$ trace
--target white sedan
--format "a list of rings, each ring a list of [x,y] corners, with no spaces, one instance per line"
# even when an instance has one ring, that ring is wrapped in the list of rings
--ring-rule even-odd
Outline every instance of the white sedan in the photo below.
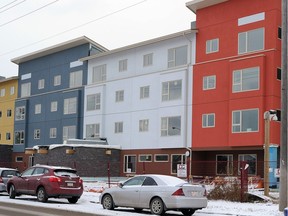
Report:
[[[103,191],[100,197],[100,202],[104,209],[112,210],[117,207],[130,207],[139,212],[143,209],[150,209],[152,214],[161,215],[165,213],[165,211],[172,210],[181,211],[186,216],[192,216],[196,210],[204,208],[207,206],[207,202],[206,191],[204,187],[200,185],[192,185],[183,180],[176,177],[163,175],[139,175],[129,179],[123,183],[120,183],[118,187],[113,187]]]

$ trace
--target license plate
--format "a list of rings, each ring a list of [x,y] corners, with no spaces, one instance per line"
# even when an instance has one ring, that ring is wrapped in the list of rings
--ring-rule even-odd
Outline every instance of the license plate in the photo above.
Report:
[[[74,184],[69,182],[68,181],[67,186],[72,187],[73,187]]]

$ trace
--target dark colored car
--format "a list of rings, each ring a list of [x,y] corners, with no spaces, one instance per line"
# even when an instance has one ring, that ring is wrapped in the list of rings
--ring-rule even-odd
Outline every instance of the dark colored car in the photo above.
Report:
[[[36,165],[29,168],[20,175],[19,176],[15,176],[8,180],[7,185],[7,192],[9,193],[9,197],[12,199],[22,194],[28,195],[37,196],[37,200],[41,202],[47,202],[48,198],[67,198],[70,203],[76,203],[83,193],[83,180],[76,174],[76,170],[68,167],[64,167],[41,165]]]
[[[0,192],[7,192],[7,190],[6,186],[9,179],[14,176],[20,175],[19,171],[15,169],[9,168],[0,167]]]

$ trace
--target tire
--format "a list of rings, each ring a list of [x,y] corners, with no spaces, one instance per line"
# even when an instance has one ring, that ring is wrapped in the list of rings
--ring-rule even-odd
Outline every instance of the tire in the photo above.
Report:
[[[113,210],[114,208],[114,204],[112,196],[109,194],[105,194],[102,200],[102,204],[103,208],[109,210]]]
[[[165,213],[164,204],[162,200],[158,197],[157,197],[153,199],[152,200],[150,204],[150,209],[152,214],[159,215],[163,215]]]
[[[47,202],[48,198],[44,187],[40,187],[37,191],[37,200],[40,202]]]
[[[68,202],[72,204],[78,203],[77,202],[79,198],[80,197],[71,197],[73,198],[68,198]]]
[[[11,199],[15,199],[16,195],[15,186],[12,184],[9,188],[9,198]]]
[[[184,216],[190,216],[194,214],[195,212],[195,210],[193,209],[182,209],[181,211]]]

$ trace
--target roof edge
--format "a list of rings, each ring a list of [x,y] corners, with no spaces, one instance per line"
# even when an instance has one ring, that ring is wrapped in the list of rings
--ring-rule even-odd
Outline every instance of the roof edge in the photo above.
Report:
[[[100,53],[86,57],[79,59],[81,61],[91,60],[91,59],[108,55],[127,50],[140,47],[146,45],[151,44],[162,41],[170,39],[183,35],[189,34],[194,32],[196,33],[199,31],[196,29],[189,29],[187,30],[186,30],[171,34],[156,38],[144,41],[130,45],[114,49],[106,52]]]

